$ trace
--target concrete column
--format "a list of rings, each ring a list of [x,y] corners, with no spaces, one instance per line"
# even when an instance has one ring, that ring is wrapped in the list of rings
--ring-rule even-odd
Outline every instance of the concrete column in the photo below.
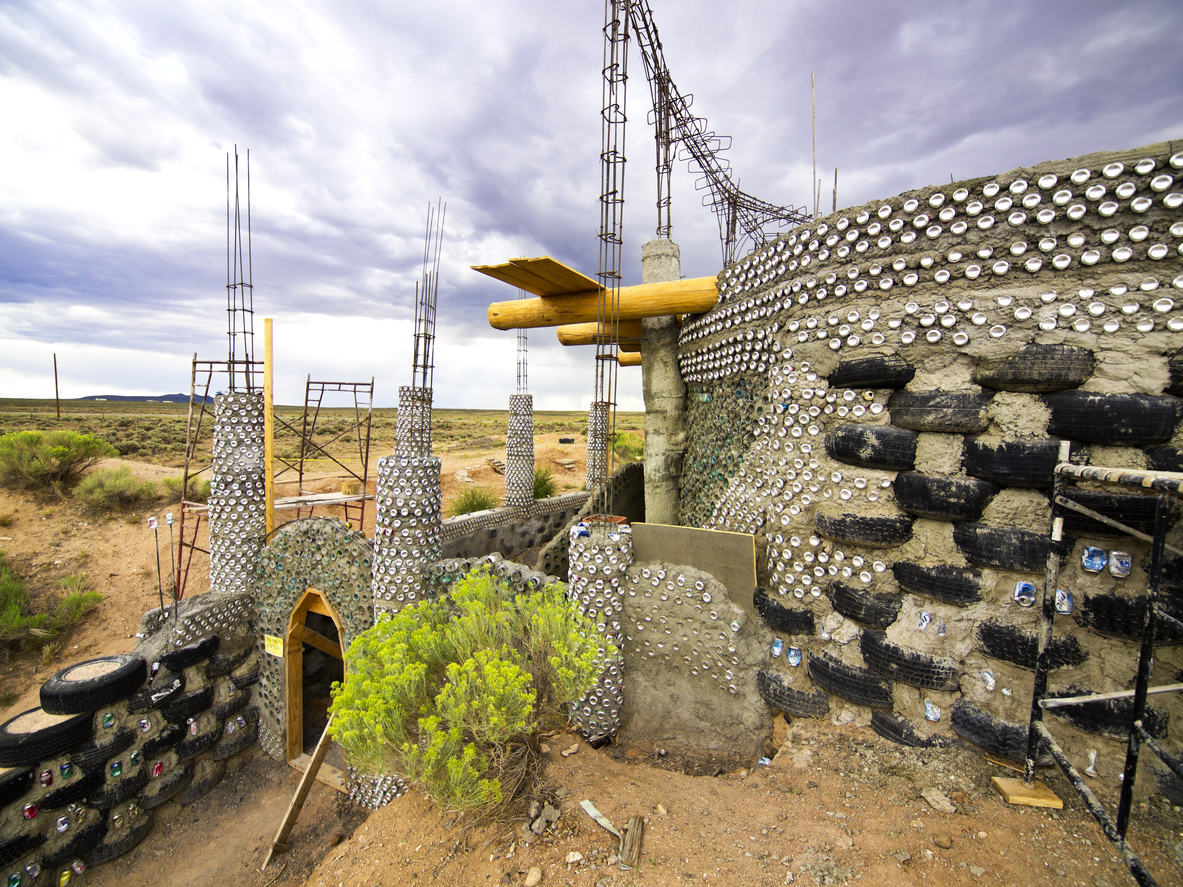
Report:
[[[506,482],[505,505],[521,507],[533,504],[535,462],[532,405],[532,396],[528,394],[514,394],[509,397],[509,413],[506,449]]]
[[[231,594],[251,591],[259,553],[266,530],[265,492],[264,485],[265,461],[263,447],[264,405],[261,394],[233,392],[216,395],[214,409],[213,455],[209,509],[210,589],[212,593]]]
[[[680,524],[680,478],[686,443],[686,387],[681,377],[678,362],[679,323],[673,315],[642,320],[642,350],[643,388],[645,407],[645,513],[647,522],[674,525]],[[677,243],[664,239],[646,242],[642,248],[642,282],[646,284],[680,280],[680,250]]]

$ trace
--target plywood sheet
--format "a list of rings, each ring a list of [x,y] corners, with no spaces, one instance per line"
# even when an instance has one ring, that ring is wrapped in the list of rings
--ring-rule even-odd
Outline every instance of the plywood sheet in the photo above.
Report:
[[[750,534],[647,523],[633,523],[634,562],[639,564],[657,562],[685,565],[710,573],[726,587],[731,600],[750,614],[755,615],[753,599],[756,580],[755,538]]]
[[[1059,809],[1063,809],[1063,802],[1046,784],[1036,781],[1028,785],[1021,778],[998,777],[993,775],[991,782],[995,788],[1007,802],[1013,805],[1017,805]]]
[[[547,256],[530,258],[514,258],[503,264],[471,266],[474,270],[522,289],[536,296],[561,296],[578,292],[599,291],[599,285],[597,281]]]

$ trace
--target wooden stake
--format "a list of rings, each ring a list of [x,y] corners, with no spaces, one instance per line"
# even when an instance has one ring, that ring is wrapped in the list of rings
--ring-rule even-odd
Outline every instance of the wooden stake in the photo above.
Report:
[[[634,816],[630,820],[622,837],[619,855],[619,861],[622,867],[635,868],[639,862],[642,845],[644,821],[641,816]]]
[[[264,474],[265,484],[265,500],[266,531],[269,535],[275,528],[275,495],[273,466],[274,450],[273,364],[273,322],[271,318],[264,318],[264,368],[265,470]]]
[[[296,792],[289,806],[260,870],[264,870],[275,855],[286,851],[291,848],[286,842],[292,831],[311,788],[316,779],[316,775],[327,754],[331,741],[329,732],[334,716],[330,716],[310,762],[302,777]]]

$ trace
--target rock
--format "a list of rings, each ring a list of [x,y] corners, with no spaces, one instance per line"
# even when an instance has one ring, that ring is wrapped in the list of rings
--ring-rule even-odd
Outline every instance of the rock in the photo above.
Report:
[[[543,877],[543,872],[540,866],[532,866],[529,870],[523,883],[524,887],[536,887],[542,883]]]
[[[568,757],[578,752],[579,748],[578,743],[576,743],[561,752],[562,757]]]
[[[342,842],[343,836],[340,832],[333,832],[329,838],[329,843],[331,847],[335,847]]]
[[[553,823],[558,821],[561,815],[559,809],[547,803],[542,809],[540,816],[549,823]]]
[[[941,790],[931,787],[922,790],[921,795],[928,804],[934,809],[940,812],[951,813],[955,813],[956,809],[946,795]]]
[[[933,836],[932,841],[940,849],[948,850],[952,848],[953,844],[953,840],[952,836],[946,833],[940,833]]]
[[[571,865],[581,862],[584,858],[583,854],[577,851],[571,851],[567,853],[565,860],[566,864]]]
[[[972,865],[968,868],[971,874],[976,877],[980,877],[985,874],[986,870],[984,867],[979,866],[975,865]]]
[[[853,840],[850,836],[842,835],[835,840],[835,846],[841,849],[849,849],[853,847]]]

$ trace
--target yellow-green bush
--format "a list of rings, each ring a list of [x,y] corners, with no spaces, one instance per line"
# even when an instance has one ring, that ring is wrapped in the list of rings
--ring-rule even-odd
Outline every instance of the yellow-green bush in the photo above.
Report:
[[[18,488],[62,492],[100,459],[116,455],[116,450],[104,441],[87,434],[80,434],[69,431],[21,431],[0,436],[0,485]]]
[[[142,481],[132,477],[130,470],[126,465],[115,468],[96,471],[86,476],[75,489],[73,495],[85,506],[93,511],[124,511],[155,500],[157,496],[157,488],[154,482],[146,480]]]

